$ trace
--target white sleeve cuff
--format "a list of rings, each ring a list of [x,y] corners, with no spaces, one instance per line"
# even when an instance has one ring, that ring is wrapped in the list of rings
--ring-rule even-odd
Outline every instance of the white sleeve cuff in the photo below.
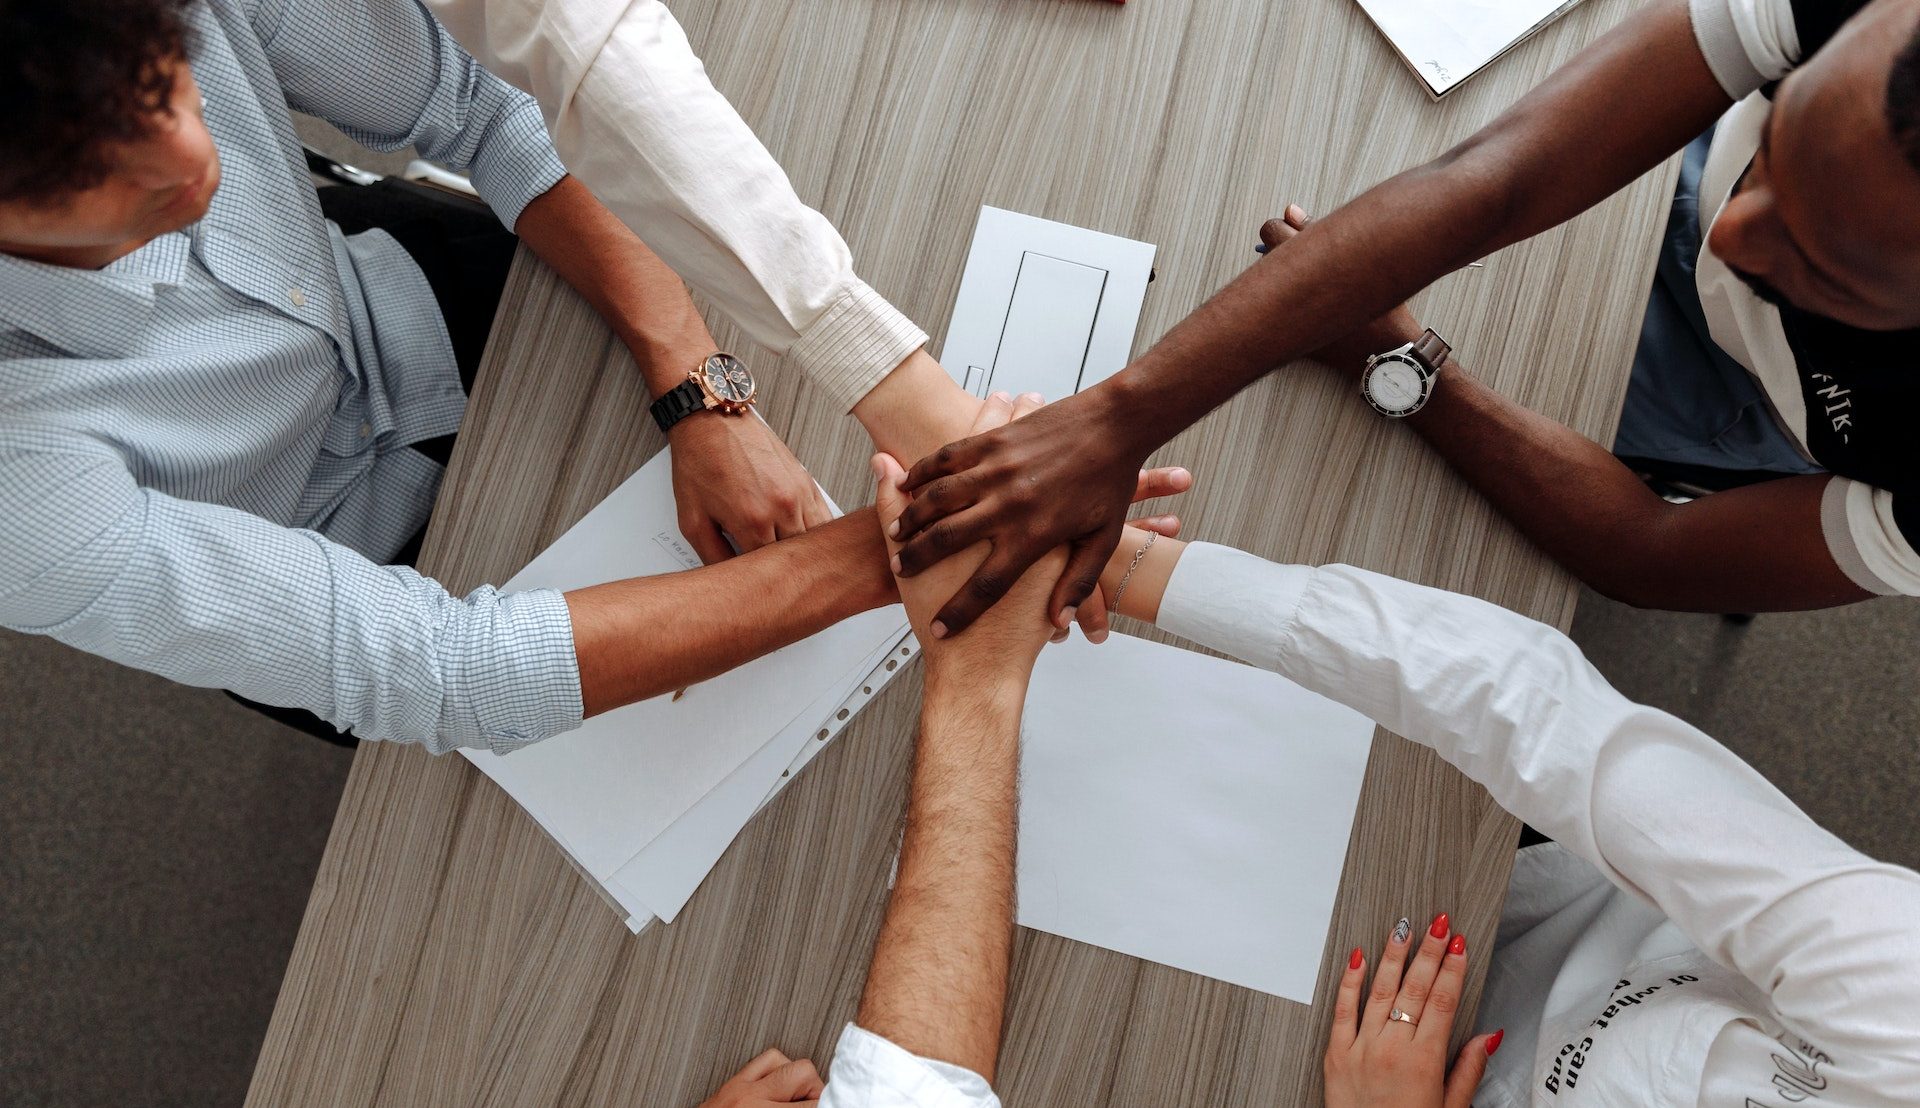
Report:
[[[819,1103],[822,1108],[1000,1108],[1000,1102],[985,1079],[967,1068],[916,1055],[884,1038],[850,1023],[844,1029],[831,1063],[829,1080]]]
[[[1712,73],[1731,98],[1737,102],[1769,81],[1783,77],[1802,57],[1791,0],[1689,0],[1690,15],[1696,39]]]
[[[787,352],[788,363],[830,395],[840,411],[850,411],[878,383],[929,340],[927,334],[868,285],[854,277],[849,287],[812,323]]]
[[[1822,496],[1822,528],[1829,550],[1844,573],[1859,587],[1880,595],[1920,596],[1920,556],[1900,529],[1894,515],[1894,494],[1859,481],[1837,477],[1830,480]]]
[[[1189,544],[1176,565],[1163,594],[1156,622],[1161,629],[1267,669],[1280,669],[1279,647],[1284,629],[1290,624],[1317,570],[1306,566],[1277,564],[1230,547],[1198,542]]]

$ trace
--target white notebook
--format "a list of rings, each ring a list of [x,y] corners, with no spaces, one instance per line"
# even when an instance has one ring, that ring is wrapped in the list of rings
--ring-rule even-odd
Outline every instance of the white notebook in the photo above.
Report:
[[[1356,0],[1436,102],[1506,52],[1572,9],[1580,0]]]

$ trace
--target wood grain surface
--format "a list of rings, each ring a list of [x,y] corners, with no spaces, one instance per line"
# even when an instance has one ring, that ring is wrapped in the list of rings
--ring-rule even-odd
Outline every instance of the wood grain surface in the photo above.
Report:
[[[978,206],[992,204],[1159,244],[1137,348],[1143,347],[1254,259],[1257,225],[1293,200],[1318,213],[1463,138],[1633,8],[1629,0],[1591,0],[1439,105],[1431,104],[1350,0],[930,0],[678,0],[674,6],[715,78],[789,171],[798,191],[846,234],[865,278],[938,337],[946,326]],[[633,938],[528,817],[463,760],[375,743],[359,750],[254,1079],[249,1104],[691,1106],[766,1045],[825,1062],[858,997],[884,901],[920,685],[917,671],[896,682],[740,838],[676,923]],[[1383,732],[1376,739],[1325,957],[1318,1002],[1311,1008],[1048,935],[1021,933],[999,1084],[1010,1108],[1314,1104],[1334,965],[1357,942],[1375,950],[1396,918],[1449,910],[1479,954],[1490,949],[1517,828],[1482,792],[1424,750]],[[1350,386],[1304,364],[1279,371],[1169,445],[1158,457],[1192,467],[1200,484],[1178,506],[1193,536],[1293,562],[1342,561],[1477,595],[1565,627],[1574,587],[1405,432],[1373,417]],[[630,359],[578,298],[524,254],[517,263],[421,563],[457,592],[509,577],[661,446]],[[1583,217],[1439,282],[1415,306],[1495,388],[1606,442],[1613,431],[1672,183],[1672,162]],[[750,357],[764,380],[766,417],[843,505],[869,501],[868,444],[857,425],[716,318],[716,336]]]

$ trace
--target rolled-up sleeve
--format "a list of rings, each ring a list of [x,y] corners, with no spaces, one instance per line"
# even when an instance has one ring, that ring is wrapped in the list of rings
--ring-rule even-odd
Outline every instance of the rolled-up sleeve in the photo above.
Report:
[[[847,1024],[836,1047],[827,1085],[819,1101],[821,1108],[1000,1108],[1000,1101],[985,1079],[969,1069],[915,1054],[894,1043],[853,1024]]]
[[[801,201],[783,170],[709,78],[678,23],[659,0],[605,3],[588,0],[426,0],[454,36],[493,72],[536,95],[564,164],[679,274],[749,333],[849,409],[928,338],[925,333],[856,275],[848,245],[824,216]]]
[[[250,15],[290,107],[323,118],[363,145],[381,151],[413,146],[425,158],[469,173],[475,189],[507,227],[513,228],[526,205],[553,187],[566,173],[549,137],[539,104],[484,68],[416,0],[259,0]]]
[[[565,600],[552,590],[505,594],[486,586],[460,599],[410,568],[380,566],[315,532],[285,528],[232,508],[176,499],[138,486],[119,460],[104,449],[0,445],[0,626],[51,637],[92,653],[191,685],[224,688],[265,704],[303,708],[365,739],[418,742],[437,753],[464,746],[503,753],[579,725],[582,707],[570,616]]]

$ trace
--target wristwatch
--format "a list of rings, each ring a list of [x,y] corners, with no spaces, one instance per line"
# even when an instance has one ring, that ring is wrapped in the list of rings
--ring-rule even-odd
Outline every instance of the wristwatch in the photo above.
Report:
[[[728,415],[744,414],[753,406],[757,393],[757,384],[751,372],[739,359],[725,352],[717,352],[710,355],[689,373],[687,380],[666,393],[653,403],[649,410],[663,433],[691,414],[705,409]]]
[[[1362,380],[1362,394],[1377,413],[1390,418],[1404,418],[1420,410],[1431,396],[1437,375],[1450,354],[1450,345],[1431,329],[1427,329],[1417,341],[1369,358]]]

